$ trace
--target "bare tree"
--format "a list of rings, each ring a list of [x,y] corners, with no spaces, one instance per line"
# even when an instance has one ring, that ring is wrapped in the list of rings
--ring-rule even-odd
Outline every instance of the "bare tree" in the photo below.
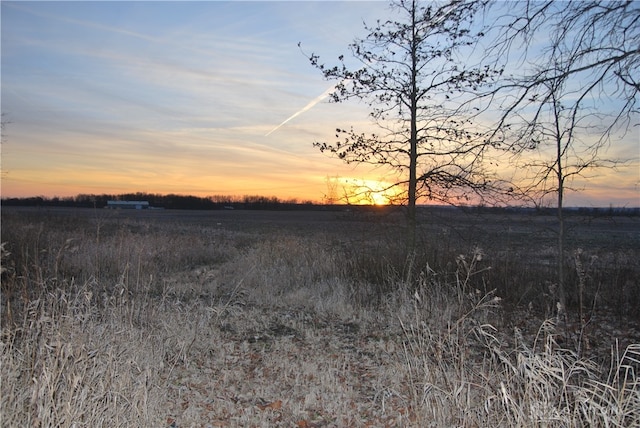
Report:
[[[315,142],[315,146],[349,163],[367,164],[388,167],[398,175],[390,187],[403,189],[408,209],[409,250],[415,245],[416,203],[420,198],[448,202],[469,196],[469,192],[481,193],[492,186],[482,162],[488,147],[487,138],[471,122],[472,111],[463,109],[464,90],[477,88],[499,72],[488,66],[473,68],[465,66],[463,57],[473,50],[482,33],[473,29],[473,16],[485,3],[478,1],[455,0],[442,3],[421,3],[416,0],[399,0],[391,4],[391,10],[396,18],[365,27],[369,34],[350,45],[351,53],[359,66],[349,68],[342,54],[338,58],[341,64],[331,67],[322,64],[319,57],[313,54],[309,56],[311,64],[319,69],[326,79],[338,81],[330,100],[336,102],[358,99],[367,103],[376,132],[358,132],[353,129],[337,129],[335,143]]]
[[[508,147],[516,156],[519,168],[529,172],[530,181],[523,187],[528,194],[544,196],[556,193],[558,224],[558,300],[563,308],[565,303],[564,265],[565,233],[563,210],[565,194],[572,179],[585,176],[588,171],[602,167],[613,168],[623,159],[605,159],[605,152],[615,135],[625,135],[637,120],[640,67],[640,3],[629,1],[528,1],[509,4],[509,12],[498,14],[496,10],[504,10],[504,4],[492,3],[489,10],[497,19],[493,27],[493,41],[485,57],[505,65],[508,71],[504,81],[484,94],[499,106],[495,132],[511,132],[513,142]],[[536,152],[539,156],[532,157],[530,152]]]
[[[338,194],[339,176],[335,176],[331,177],[332,176],[327,175],[325,180],[327,187],[327,192],[323,198],[325,204],[331,205],[335,204],[338,200]]]
[[[565,232],[564,203],[565,195],[568,190],[578,190],[571,187],[571,180],[576,177],[585,177],[587,171],[603,167],[614,168],[618,161],[603,158],[601,154],[603,148],[602,139],[590,137],[603,131],[599,126],[602,120],[602,115],[585,105],[585,92],[577,88],[570,89],[566,78],[559,78],[554,81],[550,80],[545,83],[546,97],[539,102],[538,116],[534,122],[523,121],[519,142],[529,149],[525,156],[515,156],[515,163],[519,169],[529,173],[528,180],[524,189],[533,199],[543,201],[548,195],[555,194],[558,224],[557,257],[557,283],[556,296],[562,307],[565,307],[564,265],[565,261]]]

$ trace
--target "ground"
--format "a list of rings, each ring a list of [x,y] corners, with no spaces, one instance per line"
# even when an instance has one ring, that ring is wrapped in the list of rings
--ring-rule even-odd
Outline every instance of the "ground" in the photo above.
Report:
[[[11,208],[3,210],[3,240],[10,255],[3,255],[2,357],[2,425],[63,426],[271,427],[514,426],[546,424],[550,426],[628,426],[640,421],[639,384],[627,369],[640,361],[640,329],[637,316],[639,219],[630,217],[571,217],[567,264],[572,294],[583,280],[582,300],[571,297],[566,311],[558,312],[553,299],[554,217],[516,214],[470,214],[446,209],[422,212],[419,242],[423,253],[407,262],[402,253],[403,213],[391,210],[266,212],[262,211],[131,211]],[[577,247],[583,271],[578,275],[575,260]]]

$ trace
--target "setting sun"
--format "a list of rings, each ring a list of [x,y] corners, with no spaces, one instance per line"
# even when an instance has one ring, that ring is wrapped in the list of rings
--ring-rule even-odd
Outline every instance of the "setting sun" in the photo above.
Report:
[[[359,205],[388,205],[398,201],[402,198],[403,190],[400,186],[395,186],[390,182],[380,180],[362,179],[343,177],[338,177],[335,184],[340,188],[335,191],[341,195],[348,195],[343,202]]]
[[[372,193],[371,197],[372,197],[374,205],[385,205],[389,204],[389,200],[385,195],[381,193],[375,192],[376,193]]]

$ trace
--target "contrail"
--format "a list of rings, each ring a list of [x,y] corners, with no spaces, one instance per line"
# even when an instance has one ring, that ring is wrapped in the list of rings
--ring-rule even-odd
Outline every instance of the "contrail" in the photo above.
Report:
[[[265,135],[268,136],[293,119],[303,113],[309,110],[322,101],[335,89],[334,84],[320,95],[310,102],[300,110],[295,113],[289,117]]]

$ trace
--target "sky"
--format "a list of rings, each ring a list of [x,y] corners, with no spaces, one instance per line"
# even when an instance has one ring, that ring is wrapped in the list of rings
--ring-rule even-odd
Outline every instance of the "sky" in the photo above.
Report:
[[[348,43],[365,34],[362,23],[388,16],[388,3],[383,1],[137,2],[1,2],[2,110],[6,124],[2,141],[2,197],[49,196],[71,196],[83,193],[109,193],[142,192],[166,194],[213,195],[259,195],[319,202],[329,190],[331,181],[385,186],[385,170],[344,164],[313,147],[315,141],[332,141],[336,128],[368,126],[367,109],[355,103],[333,104],[326,98],[332,87],[304,55],[314,53],[333,64],[340,54],[348,54]],[[620,177],[597,176],[572,204],[598,206],[619,205],[640,206],[639,173],[637,167],[625,172],[624,190],[620,190]],[[638,150],[637,134],[630,134],[624,150]]]

